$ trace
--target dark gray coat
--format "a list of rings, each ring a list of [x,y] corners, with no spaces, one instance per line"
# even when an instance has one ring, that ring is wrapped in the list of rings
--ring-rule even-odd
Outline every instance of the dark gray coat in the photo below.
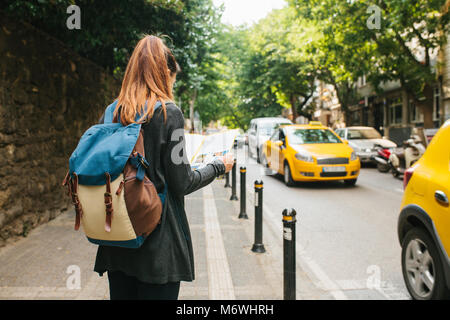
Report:
[[[167,182],[168,192],[164,206],[160,225],[149,236],[141,247],[137,249],[132,249],[115,247],[99,246],[95,263],[94,270],[101,275],[105,272],[119,270],[142,281],[155,284],[163,284],[168,282],[191,281],[195,279],[194,268],[194,260],[191,236],[184,206],[184,196],[197,190],[209,184],[217,177],[225,172],[225,167],[222,161],[216,160],[200,170],[192,170],[186,157],[184,145],[184,134],[179,135],[180,129],[184,129],[184,118],[180,109],[173,103],[166,103],[167,119],[165,123],[161,107],[157,110],[151,120],[143,125],[145,156],[150,165],[147,171],[147,175],[154,184],[159,192],[163,192],[164,186]],[[181,155],[185,161],[173,161],[172,153]]]

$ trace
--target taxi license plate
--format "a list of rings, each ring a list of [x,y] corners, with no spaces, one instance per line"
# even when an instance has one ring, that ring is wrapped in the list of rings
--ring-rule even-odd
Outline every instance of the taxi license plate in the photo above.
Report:
[[[336,167],[323,167],[323,172],[345,172],[346,170],[346,168],[342,166],[338,166]]]

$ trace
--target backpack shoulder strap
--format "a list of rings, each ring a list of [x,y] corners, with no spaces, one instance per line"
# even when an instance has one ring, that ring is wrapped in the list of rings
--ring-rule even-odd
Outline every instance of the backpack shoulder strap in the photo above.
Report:
[[[107,107],[105,111],[104,122],[105,124],[114,122],[113,121],[115,108],[117,107],[118,101],[119,100],[117,100],[112,103],[112,104]]]
[[[112,123],[114,118],[114,112],[117,106],[118,102],[118,100],[116,100],[110,105],[106,108],[105,113],[104,122],[105,124],[110,123]],[[154,112],[160,107],[162,106],[161,102],[159,101],[157,101],[154,108]],[[138,114],[136,117],[136,121],[139,117],[139,116]]]

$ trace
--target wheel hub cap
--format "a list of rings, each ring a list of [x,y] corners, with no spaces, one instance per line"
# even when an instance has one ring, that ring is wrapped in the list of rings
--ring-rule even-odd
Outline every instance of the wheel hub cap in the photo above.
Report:
[[[410,286],[416,295],[422,298],[426,298],[431,295],[434,287],[435,276],[434,272],[435,272],[433,260],[426,245],[420,239],[416,239],[409,242],[406,251],[406,255],[405,259],[407,276]]]

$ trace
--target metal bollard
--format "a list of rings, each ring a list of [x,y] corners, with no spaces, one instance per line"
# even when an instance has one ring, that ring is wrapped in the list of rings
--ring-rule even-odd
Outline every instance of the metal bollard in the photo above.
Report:
[[[227,188],[231,187],[229,180],[229,173],[228,171],[225,175],[225,186],[223,187]]]
[[[255,189],[255,238],[253,246],[251,250],[257,253],[263,253],[266,251],[263,242],[263,196],[262,198],[263,192],[263,181],[255,181],[254,185]]]
[[[296,223],[296,211],[293,209],[285,209],[282,214],[283,216],[283,262],[284,284],[284,300],[296,300],[296,231],[295,227]]]
[[[234,163],[232,169],[232,187],[231,185],[232,190],[232,194],[230,198],[230,200],[238,200],[236,193],[236,159],[234,159]]]
[[[240,167],[240,192],[241,190],[240,199],[240,212],[238,218],[241,219],[248,219],[248,216],[246,212],[246,167]]]

